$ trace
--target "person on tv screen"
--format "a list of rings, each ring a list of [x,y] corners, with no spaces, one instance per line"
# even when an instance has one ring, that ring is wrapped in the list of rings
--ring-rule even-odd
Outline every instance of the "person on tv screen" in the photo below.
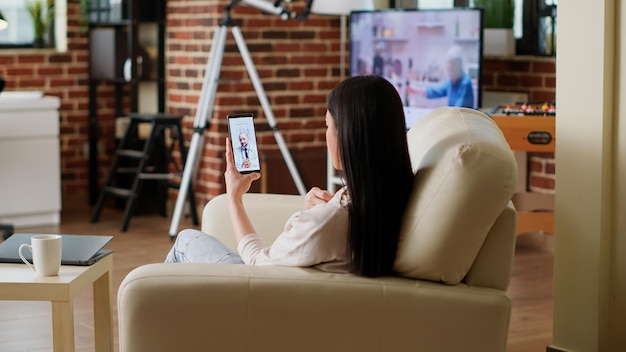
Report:
[[[423,88],[408,88],[411,93],[419,94],[429,99],[437,98],[448,97],[448,106],[452,106],[474,108],[474,95],[471,78],[463,69],[463,54],[461,48],[455,45],[448,50],[446,57],[446,72],[448,79],[438,86],[431,86]]]
[[[375,55],[373,59],[373,69],[372,73],[378,75],[382,76],[384,71],[384,60],[379,50],[377,50]]]

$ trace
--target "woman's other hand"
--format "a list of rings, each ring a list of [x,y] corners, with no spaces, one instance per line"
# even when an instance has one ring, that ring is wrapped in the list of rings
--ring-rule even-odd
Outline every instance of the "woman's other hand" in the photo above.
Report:
[[[318,204],[326,203],[334,196],[326,190],[323,190],[318,187],[313,187],[306,195],[304,201],[304,209],[308,209]]]

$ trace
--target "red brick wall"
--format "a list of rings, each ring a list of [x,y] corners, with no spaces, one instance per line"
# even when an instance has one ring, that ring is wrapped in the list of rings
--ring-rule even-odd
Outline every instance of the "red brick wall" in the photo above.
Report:
[[[540,102],[555,101],[556,70],[554,57],[531,57],[519,56],[514,58],[505,58],[489,57],[484,59],[483,72],[483,90],[490,91],[522,92],[528,94],[530,100]],[[555,181],[555,164],[554,153],[528,153],[528,160],[528,186],[529,190],[542,193],[553,193]]]
[[[513,58],[505,57],[500,58],[496,57],[485,57],[484,60],[482,77],[483,79],[483,90],[490,91],[523,92],[527,93],[531,101],[548,102],[555,100],[555,88],[556,82],[555,61],[554,57],[518,56]]]
[[[310,16],[308,20],[301,22],[293,20],[283,21],[277,16],[263,13],[256,9],[240,4],[230,12],[241,30],[265,90],[278,127],[289,148],[306,187],[325,186],[324,118],[326,95],[339,81],[339,18],[335,17]],[[256,117],[260,149],[266,162],[264,180],[258,186],[272,192],[297,193],[280,155],[266,115],[263,111],[229,29],[213,112],[203,148],[195,190],[201,204],[212,196],[223,192],[224,144],[227,128],[224,122],[228,113],[253,112]],[[190,134],[194,120],[211,43],[218,22],[222,17],[224,1],[199,0],[195,1],[170,0],[168,4],[167,76],[168,108],[170,112],[185,115],[185,125]],[[311,170],[311,163],[319,165]],[[291,7],[298,12],[302,8]]]
[[[276,118],[276,123],[289,147],[306,186],[325,186],[324,116],[326,95],[339,80],[339,21],[338,17],[312,16],[305,22],[282,21],[273,15],[264,14],[255,9],[240,5],[233,10],[233,17],[240,25]],[[88,138],[88,66],[87,37],[78,27],[78,0],[68,0],[68,53],[59,53],[51,49],[0,50],[0,75],[7,79],[7,90],[39,90],[61,98],[60,114],[63,194],[86,192],[88,188],[87,146]],[[213,115],[204,143],[195,192],[201,205],[214,195],[223,191],[223,141],[226,134],[225,116],[230,112],[251,111],[257,115],[261,150],[264,154],[266,174],[257,189],[271,191],[297,193],[292,182],[233,40],[229,32]],[[214,29],[222,14],[223,0],[168,0],[167,79],[167,112],[185,115],[186,136],[189,140]],[[554,58],[520,58],[504,59],[486,58],[484,72],[485,90],[525,91],[530,93],[531,99],[554,100]],[[104,179],[114,148],[114,100],[112,86],[100,85],[98,91],[98,118],[100,179]],[[533,156],[531,186],[540,190],[549,189],[554,182],[554,162],[550,155]]]
[[[528,182],[529,190],[531,191],[543,193],[553,193],[555,185],[555,162],[554,153],[530,153],[529,158],[529,169]]]

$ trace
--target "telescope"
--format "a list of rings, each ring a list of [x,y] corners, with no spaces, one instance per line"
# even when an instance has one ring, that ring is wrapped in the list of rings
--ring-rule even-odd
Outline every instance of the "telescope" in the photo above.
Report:
[[[227,11],[231,9],[240,3],[260,10],[261,11],[279,16],[283,21],[285,21],[291,18],[292,14],[285,5],[281,4],[285,1],[281,0],[277,0],[272,2],[264,0],[234,0],[226,7]]]
[[[307,0],[302,13],[299,14],[295,12],[289,11],[288,7],[282,3],[290,3],[292,0],[277,0],[273,1],[263,0],[232,0],[230,4],[227,7],[227,11],[231,9],[240,3],[257,9],[263,12],[279,16],[284,21],[294,18],[299,21],[302,21],[308,18],[313,1],[314,0]]]

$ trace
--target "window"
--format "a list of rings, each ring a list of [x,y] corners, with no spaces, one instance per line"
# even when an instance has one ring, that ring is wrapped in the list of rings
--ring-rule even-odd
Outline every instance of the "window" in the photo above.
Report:
[[[5,0],[0,0],[0,10],[7,21],[10,25],[4,30],[0,31],[0,45],[5,46],[32,46],[34,38],[32,20],[27,10],[25,1]]]
[[[4,30],[0,31],[0,48],[20,48],[33,47],[35,43],[35,36],[33,20],[27,8],[28,1],[41,1],[43,8],[47,8],[47,2],[51,1],[54,5],[55,10],[54,15],[54,19],[44,36],[45,41],[47,47],[55,47],[59,50],[66,51],[66,0],[24,0],[20,1],[12,0],[0,0],[0,10],[7,21],[10,25]]]
[[[544,0],[539,2],[537,10],[538,20],[537,34],[538,36],[538,46],[539,54],[550,55],[554,55],[556,48],[556,22],[557,0]]]

